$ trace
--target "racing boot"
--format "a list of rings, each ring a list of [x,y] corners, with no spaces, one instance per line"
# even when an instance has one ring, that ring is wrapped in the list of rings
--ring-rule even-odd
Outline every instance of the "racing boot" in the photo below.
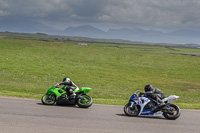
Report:
[[[74,99],[76,95],[73,91],[72,94],[71,93],[70,98]]]
[[[156,99],[158,103],[158,104],[157,108],[161,108],[165,106],[165,104],[161,99],[157,97]]]
[[[166,105],[165,104],[162,100],[162,102],[159,103],[161,104],[158,104],[157,108],[162,108]]]

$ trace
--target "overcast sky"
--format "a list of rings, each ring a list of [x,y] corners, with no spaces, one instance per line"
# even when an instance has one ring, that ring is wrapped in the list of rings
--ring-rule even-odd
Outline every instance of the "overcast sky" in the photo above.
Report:
[[[106,30],[109,28],[138,28],[160,30],[188,29],[195,29],[200,30],[200,0],[0,0],[0,20],[11,18],[14,19],[19,19],[26,20],[26,19],[38,21],[49,26],[59,29],[64,29],[70,26],[74,26],[90,24],[91,25],[101,29]]]

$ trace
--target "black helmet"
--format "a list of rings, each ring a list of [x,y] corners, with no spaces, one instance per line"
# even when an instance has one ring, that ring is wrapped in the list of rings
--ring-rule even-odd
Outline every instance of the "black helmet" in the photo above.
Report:
[[[68,83],[70,83],[70,78],[66,77],[63,79],[63,82]]]
[[[145,92],[153,90],[152,89],[152,85],[151,84],[147,84],[147,86],[146,84],[144,88]]]

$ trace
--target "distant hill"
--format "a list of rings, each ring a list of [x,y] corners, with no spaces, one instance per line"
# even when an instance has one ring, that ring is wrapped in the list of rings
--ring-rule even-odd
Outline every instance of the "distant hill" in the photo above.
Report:
[[[119,34],[124,35],[131,35],[129,34],[134,35],[156,35],[165,34],[163,32],[154,30],[144,30],[139,28],[131,29],[127,28],[124,28],[120,29],[109,29],[107,33],[110,34],[121,35]]]
[[[105,32],[99,29],[89,25],[81,25],[83,26],[79,26],[75,27],[76,26],[73,27],[71,26],[64,30],[64,32],[69,33],[67,32],[72,33],[80,33],[78,32],[85,33],[91,33],[89,34],[96,33],[94,34],[99,33],[100,34],[105,33]]]
[[[31,33],[40,32],[44,32],[48,33],[55,32],[54,30],[47,26],[46,26],[43,24],[39,22],[32,20],[27,19],[23,19],[7,18],[9,19],[5,19],[1,20],[0,18],[0,31],[18,32],[21,33]]]
[[[139,28],[128,28],[110,29],[106,31],[104,31],[100,29],[90,25],[70,26],[65,29],[61,30],[56,30],[39,22],[33,20],[27,19],[7,18],[0,18],[0,31],[3,32],[8,31],[8,32],[29,33],[44,33],[52,35],[72,36],[85,37],[100,39],[112,39],[127,40],[141,42],[163,43],[173,43],[189,44],[191,43],[196,44],[200,44],[200,31],[191,30],[183,29],[171,32],[164,32],[156,30],[147,30]]]
[[[172,32],[166,34],[168,35],[179,36],[186,37],[190,37],[195,38],[196,37],[200,38],[200,31],[189,30],[183,29],[181,30],[176,31]]]
[[[66,35],[75,36],[92,37],[99,38],[97,37],[105,36],[103,35],[107,33],[105,32],[104,31],[89,25],[81,25],[83,26],[71,27],[71,26],[64,30],[64,34]]]
[[[71,36],[75,36],[90,37],[94,38],[113,39],[120,39],[134,41],[150,42],[157,43],[180,43],[184,44],[191,43],[200,44],[200,31],[188,30],[181,30],[170,32],[165,33],[161,31],[153,30],[146,30],[139,28],[131,29],[131,28],[111,29],[107,30],[109,31],[104,31],[89,25],[82,25],[84,26],[70,27],[66,28],[63,33],[65,35]]]

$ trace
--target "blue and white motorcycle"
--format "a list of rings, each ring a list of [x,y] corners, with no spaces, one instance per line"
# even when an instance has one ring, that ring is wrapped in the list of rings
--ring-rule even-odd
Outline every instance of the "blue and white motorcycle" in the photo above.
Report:
[[[169,97],[162,99],[165,104],[161,107],[157,107],[158,103],[157,101],[145,95],[143,97],[140,92],[141,91],[136,91],[130,98],[128,104],[127,103],[124,107],[124,113],[129,116],[157,116],[161,117],[162,115],[167,119],[173,120],[177,119],[180,115],[181,112],[179,107],[176,105],[171,103],[175,101],[180,97],[175,95],[170,95]]]

